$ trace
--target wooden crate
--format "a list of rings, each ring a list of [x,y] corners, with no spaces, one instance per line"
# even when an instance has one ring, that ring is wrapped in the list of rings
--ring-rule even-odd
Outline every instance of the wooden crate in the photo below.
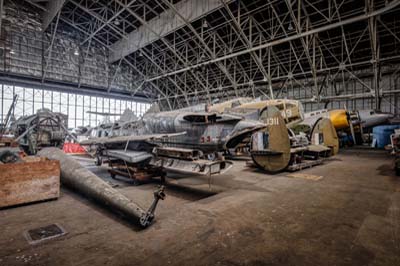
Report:
[[[5,207],[45,200],[54,199],[59,198],[60,182],[60,165],[58,161],[54,160],[41,159],[39,160],[34,160],[17,163],[7,164],[0,164],[0,208]]]

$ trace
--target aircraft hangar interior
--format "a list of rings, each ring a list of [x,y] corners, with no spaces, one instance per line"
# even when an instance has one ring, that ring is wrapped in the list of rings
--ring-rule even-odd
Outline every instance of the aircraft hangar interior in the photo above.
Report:
[[[209,265],[374,266],[400,266],[400,0],[0,0],[0,266],[29,265],[36,266],[121,265]]]

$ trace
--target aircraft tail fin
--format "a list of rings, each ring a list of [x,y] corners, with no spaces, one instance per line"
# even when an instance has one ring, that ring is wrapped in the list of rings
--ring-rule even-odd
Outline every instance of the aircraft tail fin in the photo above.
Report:
[[[120,121],[124,122],[133,121],[137,121],[138,119],[134,112],[129,109],[125,109],[123,113],[120,118]]]
[[[161,112],[160,107],[158,103],[153,103],[149,109],[145,112],[145,116],[147,114],[155,113],[157,113]]]

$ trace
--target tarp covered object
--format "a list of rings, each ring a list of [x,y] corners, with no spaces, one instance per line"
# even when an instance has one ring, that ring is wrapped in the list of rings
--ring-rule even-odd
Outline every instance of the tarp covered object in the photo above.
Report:
[[[85,152],[85,151],[81,145],[77,143],[64,143],[63,147],[63,151],[66,153],[75,154],[84,154]]]

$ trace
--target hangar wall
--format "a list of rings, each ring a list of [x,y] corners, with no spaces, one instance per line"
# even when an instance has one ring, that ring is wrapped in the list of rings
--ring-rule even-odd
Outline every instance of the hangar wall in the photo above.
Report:
[[[16,119],[22,116],[28,116],[36,113],[38,109],[46,108],[54,112],[60,112],[68,116],[68,128],[74,128],[84,126],[90,126],[94,127],[108,119],[113,122],[120,118],[119,114],[123,113],[126,108],[132,110],[137,117],[141,117],[150,107],[150,103],[143,103],[121,99],[117,99],[106,97],[63,92],[33,88],[0,84],[0,121],[4,121],[12,102],[14,95],[18,95],[17,103],[13,111],[13,115]],[[106,113],[113,114],[109,116],[102,115]]]
[[[315,89],[308,87],[307,89],[298,87],[290,88],[281,96],[285,97],[304,100],[303,101],[305,111],[310,111],[324,108],[333,109],[346,107],[351,110],[356,109],[374,109],[375,105],[375,99],[372,94],[368,95],[373,85],[373,78],[370,74],[371,70],[367,69],[358,73],[357,77],[348,77],[344,80],[341,78],[331,82],[327,82],[326,86],[322,89],[321,98],[324,100],[319,103],[311,100],[315,95]],[[399,114],[399,94],[400,84],[399,77],[395,70],[399,67],[395,65],[385,67],[384,75],[381,76],[380,82],[382,98],[380,103],[382,112],[390,112],[395,114]]]
[[[71,83],[80,86],[88,86],[100,88],[108,90],[110,87],[115,90],[130,90],[135,76],[131,70],[121,65],[118,69],[108,63],[108,51],[104,48],[92,42],[89,46],[79,47],[80,36],[75,31],[74,35],[69,32],[57,33],[52,44],[52,35],[49,30],[43,35],[41,27],[40,16],[39,14],[26,9],[26,6],[20,6],[10,1],[4,8],[4,13],[1,40],[5,48],[0,55],[0,71],[11,74],[49,80],[59,81]],[[44,60],[45,56],[50,56],[50,60]]]

